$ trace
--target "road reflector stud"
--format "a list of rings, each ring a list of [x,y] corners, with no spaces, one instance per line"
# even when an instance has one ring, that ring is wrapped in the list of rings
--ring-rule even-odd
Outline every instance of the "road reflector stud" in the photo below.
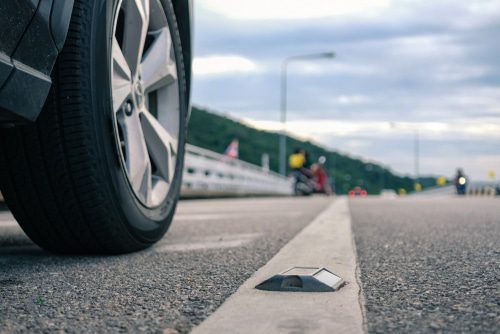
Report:
[[[313,267],[293,267],[279,274],[275,275],[256,286],[255,288],[260,290],[273,291],[304,292],[329,292],[336,291],[345,283],[342,278],[325,268]]]

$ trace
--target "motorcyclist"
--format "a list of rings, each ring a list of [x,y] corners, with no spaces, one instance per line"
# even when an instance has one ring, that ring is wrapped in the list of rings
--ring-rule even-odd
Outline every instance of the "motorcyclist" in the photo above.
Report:
[[[305,151],[300,149],[295,149],[293,154],[290,155],[289,160],[289,166],[292,170],[293,171],[300,171],[300,169],[304,167],[305,161]]]
[[[295,178],[295,183],[294,187],[296,195],[307,195],[311,194],[314,190],[314,185],[311,179],[312,175],[311,171],[305,167],[306,159],[306,154],[305,150],[301,149],[295,149],[293,154],[290,155],[288,162],[291,170],[291,175]]]
[[[464,195],[466,194],[467,184],[467,178],[461,168],[458,168],[457,171],[456,178],[455,176],[454,182],[456,189],[457,194],[460,195]]]

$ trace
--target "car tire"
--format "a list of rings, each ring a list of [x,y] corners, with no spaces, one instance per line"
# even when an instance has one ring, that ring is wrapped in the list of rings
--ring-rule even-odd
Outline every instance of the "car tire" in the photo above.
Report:
[[[179,33],[171,0],[75,0],[68,36],[52,74],[53,86],[38,120],[33,124],[0,130],[0,188],[10,209],[24,231],[40,247],[53,252],[75,254],[119,254],[144,249],[162,238],[172,221],[181,185],[188,109],[188,96]],[[127,55],[126,62],[136,66],[135,73],[130,65],[129,74],[131,83],[129,97],[117,108],[116,77],[121,68],[117,65],[116,41],[122,39],[118,49]],[[141,73],[146,71],[146,57],[154,56],[157,66],[162,66],[159,71],[153,71],[156,80],[164,68],[163,63],[169,64],[168,80],[155,83],[155,87],[146,85]],[[138,35],[129,17],[139,17],[140,40],[131,37]],[[169,47],[168,58],[159,46],[158,27],[162,28],[162,47]],[[132,50],[137,41],[139,61],[135,62]],[[135,153],[140,146],[146,152]],[[146,6],[136,11],[132,6]]]

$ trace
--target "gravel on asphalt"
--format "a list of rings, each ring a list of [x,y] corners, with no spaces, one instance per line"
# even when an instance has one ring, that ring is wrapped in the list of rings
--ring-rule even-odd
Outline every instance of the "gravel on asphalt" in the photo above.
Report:
[[[409,197],[405,199],[354,199],[350,203],[362,285],[364,293],[368,333],[500,333],[500,200],[491,198],[447,198],[417,199]]]
[[[332,202],[329,198],[309,198],[245,199],[184,201],[180,203],[174,223],[166,237],[156,246],[148,250],[129,255],[93,257],[75,257],[59,256],[47,253],[33,245],[17,227],[0,227],[0,333],[22,332],[41,333],[62,331],[72,333],[142,332],[153,333],[185,333],[212,313],[250,276],[270,259],[285,244]],[[241,235],[254,237],[248,242],[239,244],[223,243],[235,236],[239,240]],[[181,251],[161,251],[162,247],[180,245]],[[218,249],[214,244],[214,240],[226,246]],[[190,249],[189,244],[197,245]]]

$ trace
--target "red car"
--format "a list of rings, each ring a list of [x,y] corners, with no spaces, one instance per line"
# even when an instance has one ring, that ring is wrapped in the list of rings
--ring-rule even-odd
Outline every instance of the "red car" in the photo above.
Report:
[[[366,197],[367,195],[367,191],[358,186],[356,186],[356,187],[348,192],[348,196],[351,197]]]

